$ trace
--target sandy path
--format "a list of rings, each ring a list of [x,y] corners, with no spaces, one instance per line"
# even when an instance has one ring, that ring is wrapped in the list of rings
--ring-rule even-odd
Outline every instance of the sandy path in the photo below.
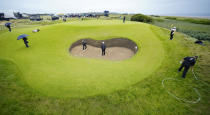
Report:
[[[72,49],[70,53],[71,53],[71,55],[80,57],[93,58],[108,59],[106,60],[118,61],[128,59],[134,55],[134,52],[131,50],[127,48],[121,47],[108,47],[106,50],[106,54],[107,55],[103,56],[102,55],[101,49],[93,46],[87,45],[87,49],[86,50],[82,50],[82,44],[81,46],[77,46]]]

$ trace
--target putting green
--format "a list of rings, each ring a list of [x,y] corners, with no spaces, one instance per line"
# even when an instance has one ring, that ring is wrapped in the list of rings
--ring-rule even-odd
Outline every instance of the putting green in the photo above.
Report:
[[[128,87],[133,84],[134,84],[147,77],[159,67],[164,57],[164,50],[161,42],[157,35],[154,34],[151,29],[152,26],[144,23],[128,22],[124,24],[120,21],[111,21],[91,20],[89,21],[78,21],[67,23],[39,27],[41,31],[38,33],[32,33],[31,31],[37,28],[25,28],[15,29],[11,32],[5,32],[0,34],[0,58],[13,61],[18,67],[21,73],[23,80],[31,87],[35,90],[47,96],[60,97],[83,97],[102,94],[105,94]],[[120,38],[128,38],[134,41],[140,49],[132,58],[122,61],[113,61],[98,59],[93,59],[76,57],[69,55],[69,46],[76,41],[83,38],[92,38],[98,40],[103,40],[113,38]],[[25,48],[22,40],[18,41],[16,39],[19,34],[28,34],[30,48]]]

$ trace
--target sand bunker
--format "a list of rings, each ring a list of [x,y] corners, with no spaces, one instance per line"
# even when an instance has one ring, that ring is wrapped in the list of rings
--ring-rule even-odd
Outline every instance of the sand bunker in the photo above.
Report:
[[[110,60],[115,61],[119,61],[131,58],[138,50],[136,43],[128,39],[124,38],[112,38],[114,39],[102,40],[84,39],[79,40],[72,44],[69,50],[71,55],[80,57],[93,58],[97,58]],[[106,55],[104,56],[102,56],[101,46],[101,42],[105,42],[106,46],[107,46],[106,51]],[[85,50],[82,49],[82,40],[85,40],[87,43],[87,49]]]

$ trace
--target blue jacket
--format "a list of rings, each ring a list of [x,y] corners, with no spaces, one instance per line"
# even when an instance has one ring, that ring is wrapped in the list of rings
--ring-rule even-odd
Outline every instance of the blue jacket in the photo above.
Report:
[[[106,49],[106,45],[104,44],[102,44],[101,47],[102,50],[105,50]]]
[[[196,62],[196,59],[193,57],[185,57],[184,60],[186,63],[190,64],[190,66],[194,66]]]

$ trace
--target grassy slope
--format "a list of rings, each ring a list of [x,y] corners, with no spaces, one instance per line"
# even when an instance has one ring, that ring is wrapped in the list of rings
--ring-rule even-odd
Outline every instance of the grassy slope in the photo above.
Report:
[[[31,34],[32,28],[14,30],[12,34],[8,32],[2,35],[1,44],[2,50],[1,57],[12,60],[17,64],[21,71],[24,80],[32,87],[46,95],[66,97],[83,97],[103,93],[109,93],[129,86],[141,80],[146,77],[160,65],[163,57],[163,50],[160,42],[148,27],[150,25],[129,22],[127,25],[122,25],[122,21],[86,21],[80,22],[78,21],[71,24],[65,24],[41,27],[42,32],[35,34]],[[104,60],[85,59],[69,56],[68,49],[73,42],[82,38],[88,38],[88,37],[96,39],[107,39],[115,37],[121,37],[130,38],[140,44],[141,42],[141,51],[131,59],[126,61],[115,62]],[[14,40],[18,34],[24,32],[31,35],[30,38],[31,46],[29,49],[25,48],[22,42]],[[155,46],[156,52],[153,52]],[[147,66],[153,64],[155,66]]]
[[[2,70],[1,68],[0,75],[1,73],[0,82],[1,82],[0,87],[0,98],[0,103],[1,113],[20,113],[24,112],[29,113],[34,113],[65,114],[69,113],[80,114],[148,114],[208,114],[209,102],[208,92],[209,86],[204,85],[199,82],[194,80],[191,73],[186,77],[188,78],[182,81],[184,82],[172,82],[175,84],[173,85],[166,84],[168,89],[175,92],[179,96],[184,97],[188,99],[196,99],[196,96],[193,91],[189,90],[189,91],[183,90],[189,88],[183,84],[189,83],[198,88],[202,96],[202,100],[197,104],[189,104],[181,102],[176,100],[166,93],[165,89],[162,88],[161,83],[162,79],[168,77],[172,77],[180,79],[181,74],[177,73],[177,69],[179,65],[178,61],[184,56],[195,54],[198,54],[202,57],[196,67],[196,71],[203,80],[209,81],[208,74],[209,76],[209,50],[210,46],[209,43],[206,47],[196,46],[191,42],[193,41],[188,39],[184,39],[183,40],[184,36],[180,34],[176,34],[174,41],[169,41],[168,36],[169,32],[159,29],[155,27],[151,26],[151,32],[153,32],[157,35],[164,45],[165,53],[167,54],[160,68],[149,77],[128,88],[111,93],[112,94],[94,96],[92,97],[80,99],[76,98],[56,98],[48,97],[41,95],[34,91],[25,84],[25,83],[17,77],[22,75],[18,73],[13,76],[8,76],[12,73],[15,73],[17,68],[10,62],[3,60],[0,61]],[[196,49],[193,52],[192,49]]]

